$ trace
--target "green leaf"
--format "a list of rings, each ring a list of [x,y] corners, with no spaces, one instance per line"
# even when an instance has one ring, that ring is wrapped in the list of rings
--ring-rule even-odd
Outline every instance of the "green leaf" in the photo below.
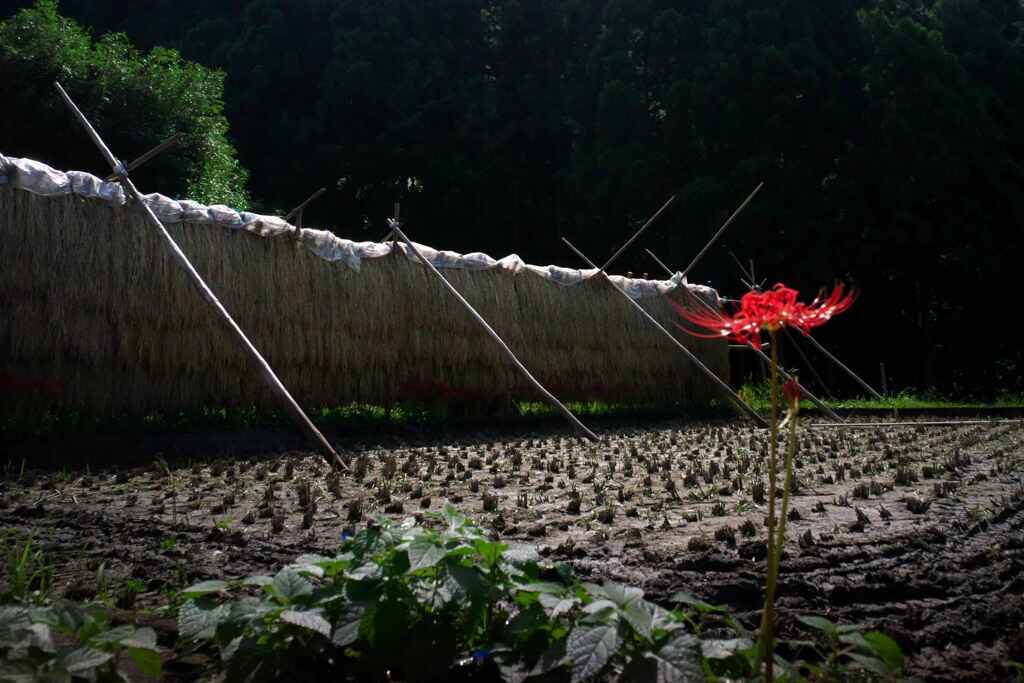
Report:
[[[540,560],[539,552],[535,546],[527,544],[511,544],[504,549],[503,554],[503,559],[515,566],[520,567]]]
[[[482,539],[476,539],[473,545],[486,564],[491,565],[497,564],[503,553],[507,548],[505,544],[495,541],[489,541]]]
[[[605,594],[609,600],[616,604],[621,615],[640,635],[649,639],[651,635],[652,621],[652,615],[643,598],[644,592],[638,588],[607,582],[603,586]]]
[[[889,671],[892,672],[900,671],[904,665],[904,656],[897,642],[889,636],[881,632],[876,631],[872,631],[864,634],[864,640],[867,641],[874,653],[884,661]]]
[[[887,672],[887,668],[884,661],[876,657],[854,653],[850,653],[848,656],[869,671],[880,676],[885,676]]]
[[[579,599],[574,597],[562,598],[546,593],[541,593],[538,600],[550,619],[554,620],[563,614],[567,613],[575,606],[580,603]]]
[[[338,620],[331,637],[332,642],[337,646],[344,647],[358,641],[360,629],[360,625],[365,609],[353,606],[343,614]]]
[[[275,596],[284,602],[289,603],[300,597],[312,594],[313,590],[313,585],[306,579],[292,569],[286,568],[276,575],[270,585],[270,588]]]
[[[561,595],[567,592],[566,586],[558,583],[550,582],[531,582],[527,583],[517,583],[516,588],[521,591],[548,594]]]
[[[701,647],[702,653],[705,658],[712,659],[726,659],[742,651],[747,650],[753,647],[753,643],[750,639],[744,638],[735,638],[737,639],[716,640],[712,639],[701,641]]]
[[[182,595],[187,598],[193,598],[212,593],[217,593],[226,590],[229,586],[228,582],[221,580],[209,580],[201,582],[181,591]]]
[[[713,605],[684,592],[678,592],[670,598],[671,602],[679,604],[684,604],[694,608],[699,612],[706,613],[718,612],[719,613],[728,611],[725,607]]]
[[[451,578],[459,587],[470,600],[476,600],[484,598],[488,595],[490,586],[486,579],[479,570],[459,564],[455,562],[449,562],[447,565],[447,570]]]
[[[141,672],[147,676],[156,679],[160,679],[162,672],[162,664],[160,654],[153,649],[132,647],[127,649],[127,655]]]
[[[61,659],[61,666],[70,673],[75,674],[85,674],[105,664],[113,658],[113,654],[90,647],[82,647],[67,653]]]
[[[618,613],[617,606],[609,600],[601,599],[593,602],[583,607],[583,612],[590,615],[590,621],[602,621],[606,622],[613,617],[617,617]]]
[[[269,585],[273,582],[273,578],[265,575],[255,575],[245,578],[242,582],[242,586],[253,586],[262,588],[263,587]]]
[[[149,627],[135,628],[132,635],[119,641],[122,646],[140,649],[146,649],[158,651],[157,640],[157,636],[155,630]]]
[[[836,625],[829,620],[823,617],[810,615],[812,616],[798,616],[797,619],[803,624],[832,636],[838,635],[838,631]]]
[[[447,550],[426,534],[420,534],[409,543],[407,550],[410,565],[409,570],[411,572],[435,566],[439,562],[446,556]]]
[[[459,531],[466,524],[466,516],[460,512],[450,503],[446,502],[442,510],[442,514],[448,526],[449,533],[453,533]]]
[[[97,644],[120,642],[122,639],[129,638],[135,634],[135,628],[130,625],[123,625],[104,632],[102,632],[90,639],[92,643]]]
[[[331,624],[317,611],[306,611],[286,610],[281,613],[280,617],[281,621],[295,625],[319,633],[327,638],[331,638]]]
[[[622,643],[616,624],[602,624],[593,626],[583,625],[578,626],[571,631],[567,640],[567,654],[572,660],[572,682],[577,683],[594,677],[601,672],[610,659],[616,654]]]
[[[700,654],[700,644],[696,637],[687,633],[678,633],[655,652],[645,652],[631,662],[625,674],[627,679],[641,683],[702,683],[706,680]]]
[[[6,683],[36,683],[40,680],[35,667],[25,661],[0,661],[0,679]]]
[[[180,637],[187,640],[209,640],[213,637],[218,626],[226,620],[231,611],[231,606],[227,604],[221,605],[212,605],[190,600],[179,609],[178,620],[178,629]]]
[[[537,629],[547,624],[543,611],[536,608],[532,609],[522,610],[508,621],[505,626],[505,631],[518,640],[525,641],[537,631]]]

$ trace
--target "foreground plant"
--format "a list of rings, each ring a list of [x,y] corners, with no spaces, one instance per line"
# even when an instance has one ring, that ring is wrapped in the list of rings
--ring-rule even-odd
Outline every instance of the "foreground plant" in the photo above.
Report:
[[[128,661],[139,672],[156,680],[161,674],[161,658],[155,631],[147,627],[140,628],[130,625],[111,627],[105,610],[98,606],[84,606],[63,602],[49,606],[18,604],[0,605],[0,681],[69,681],[73,678],[91,680],[130,680]]]
[[[738,310],[730,316],[706,306],[698,306],[693,302],[675,306],[683,319],[707,332],[694,331],[680,325],[681,329],[697,337],[731,339],[760,348],[762,332],[768,332],[771,343],[771,427],[768,470],[769,474],[765,603],[762,615],[759,653],[764,665],[766,680],[774,680],[774,602],[781,554],[784,546],[786,517],[793,476],[792,472],[796,446],[795,428],[801,390],[795,379],[787,382],[786,394],[790,412],[790,435],[785,461],[786,476],[783,484],[781,521],[776,519],[776,504],[778,497],[778,441],[780,426],[780,412],[778,346],[778,332],[788,325],[806,332],[827,322],[834,316],[848,309],[856,298],[855,292],[845,292],[843,284],[838,284],[827,297],[823,292],[809,304],[799,303],[797,291],[780,283],[769,291],[750,291],[741,298]]]
[[[290,675],[364,681],[566,681],[572,683],[594,680],[692,682],[759,678],[761,657],[756,639],[722,607],[708,604],[683,593],[672,596],[673,611],[649,602],[641,589],[610,582],[585,584],[574,577],[568,567],[544,564],[530,546],[514,547],[495,541],[451,506],[445,506],[439,531],[408,521],[396,526],[382,520],[353,536],[344,535],[340,553],[332,558],[305,555],[273,576],[256,576],[233,581],[206,581],[183,591],[190,598],[179,611],[179,634],[185,648],[215,648],[222,680],[276,680]],[[794,650],[811,648],[815,663],[782,661],[789,681],[852,680],[850,666],[857,667],[856,680],[893,680],[902,662],[891,651],[879,649],[891,642],[859,637],[858,628],[835,626],[843,639],[824,638],[793,644]]]

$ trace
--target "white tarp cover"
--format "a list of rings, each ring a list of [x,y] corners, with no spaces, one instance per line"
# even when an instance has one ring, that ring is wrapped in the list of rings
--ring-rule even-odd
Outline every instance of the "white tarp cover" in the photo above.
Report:
[[[121,185],[84,172],[61,172],[32,159],[5,157],[0,153],[0,183],[43,196],[75,195],[104,201],[113,206],[124,206],[128,200]],[[157,193],[142,196],[160,220],[166,223],[189,223],[213,225],[223,228],[246,231],[262,237],[274,237],[293,233],[296,228],[279,217],[240,212],[223,205],[208,206],[189,200],[176,200]],[[529,265],[514,253],[499,260],[478,252],[464,254],[438,250],[416,243],[420,252],[438,268],[481,270],[499,268],[515,273],[527,271],[560,285],[569,286],[578,284],[597,274],[598,270]],[[328,231],[303,228],[299,240],[310,251],[324,260],[340,263],[358,272],[362,259],[385,257],[395,248],[411,260],[418,263],[418,259],[404,243],[355,242],[340,238]],[[711,288],[687,283],[679,272],[670,279],[662,281],[631,278],[611,275],[610,279],[635,299],[664,295],[683,285],[706,300],[717,303],[717,295]]]

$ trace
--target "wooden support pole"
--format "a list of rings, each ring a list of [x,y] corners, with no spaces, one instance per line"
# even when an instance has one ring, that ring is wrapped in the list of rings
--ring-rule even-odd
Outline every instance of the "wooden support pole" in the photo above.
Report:
[[[704,247],[694,258],[687,268],[681,273],[684,279],[705,254],[749,203],[765,184],[762,181],[733,213],[713,236],[709,242]]]
[[[540,383],[521,362],[507,345],[486,321],[458,291],[420,251],[406,235],[401,228],[398,220],[390,220],[389,223],[393,234],[402,241],[442,284],[466,309],[470,314],[494,340],[513,363],[535,388],[553,405],[557,408],[576,430],[586,438],[595,441],[599,440],[597,435],[588,428],[563,404]]]
[[[637,239],[652,225],[655,221],[675,200],[677,196],[673,195],[664,203],[630,239],[607,260],[600,270],[606,272],[612,263]]]
[[[130,178],[124,164],[116,159],[90,123],[58,82],[56,86],[65,102],[117,175],[122,185],[131,197],[135,199],[179,265],[184,269],[203,297],[212,307],[250,356],[257,363],[263,377],[296,423],[316,445],[329,464],[342,469],[348,469],[346,464],[293,398],[267,362],[246,336],[199,274],[165,227],[146,203]]]
[[[182,141],[185,137],[183,132],[177,132],[174,135],[143,154],[128,164],[126,171],[129,173],[143,165],[150,160],[164,151]],[[119,178],[117,173],[113,173],[105,178],[105,182],[116,182]]]
[[[812,393],[808,389],[798,382],[801,394],[809,400],[827,416],[834,421],[840,423],[844,421],[842,418]],[[770,365],[771,361],[768,355],[748,342],[747,346],[752,350],[766,363]],[[672,271],[649,250],[645,250],[671,277],[673,275]],[[719,311],[715,310],[712,306],[698,297],[695,297],[705,308],[716,315],[720,315]],[[779,367],[779,373],[787,381],[793,378],[781,367]],[[763,344],[764,348],[769,344]]]
[[[322,195],[327,191],[327,187],[321,187],[300,204],[283,217],[285,221],[289,221],[297,215],[301,214],[302,210]]]
[[[887,400],[851,369],[839,360],[835,355],[830,352],[813,337],[809,333],[797,328],[804,338],[808,340],[824,355],[845,372],[873,396],[877,400],[885,402]],[[898,417],[898,409],[894,404],[892,410],[894,416]]]
[[[587,264],[591,267],[597,269],[599,274],[603,275],[610,285],[647,319],[650,323],[665,335],[676,347],[680,349],[692,363],[729,397],[745,414],[762,427],[768,427],[767,422],[742,400],[737,393],[703,363],[684,345],[659,323],[636,301],[613,281],[586,256],[572,245],[568,240],[563,237],[562,241]]]

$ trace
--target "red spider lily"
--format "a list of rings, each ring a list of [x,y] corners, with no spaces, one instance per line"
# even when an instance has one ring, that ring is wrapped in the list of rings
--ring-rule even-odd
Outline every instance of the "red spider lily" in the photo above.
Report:
[[[772,289],[764,292],[750,291],[741,298],[739,310],[731,316],[690,302],[684,305],[673,303],[678,312],[686,321],[709,331],[709,333],[698,333],[678,325],[681,329],[695,336],[706,338],[730,338],[760,349],[760,331],[765,330],[774,331],[786,325],[799,328],[805,332],[826,322],[833,316],[848,309],[856,298],[856,291],[844,292],[844,285],[838,284],[828,296],[824,297],[824,291],[809,304],[804,304],[797,301],[798,292],[779,283]]]

